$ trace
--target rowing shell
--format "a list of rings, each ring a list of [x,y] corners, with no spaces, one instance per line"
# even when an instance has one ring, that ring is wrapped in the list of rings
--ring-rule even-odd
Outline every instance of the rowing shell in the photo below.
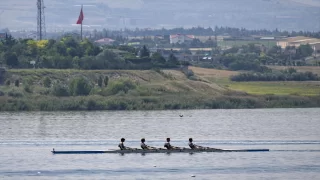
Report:
[[[54,154],[97,154],[108,153],[113,154],[118,153],[122,154],[133,153],[143,153],[141,154],[148,153],[192,153],[211,152],[254,152],[269,151],[269,149],[225,149],[210,149],[198,150],[188,149],[168,150],[164,149],[156,150],[147,150],[137,149],[135,150],[120,150],[100,151],[54,151],[56,150],[50,151]]]

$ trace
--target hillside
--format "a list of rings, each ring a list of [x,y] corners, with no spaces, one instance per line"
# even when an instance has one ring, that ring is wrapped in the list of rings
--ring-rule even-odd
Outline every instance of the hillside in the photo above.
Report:
[[[122,0],[112,1],[92,0],[88,1],[80,0],[68,0],[70,1],[54,0],[48,1],[44,0],[45,6],[46,23],[48,31],[57,31],[76,28],[70,24],[75,24],[79,14],[80,9],[79,4],[84,4],[85,22],[85,29],[104,28],[110,29],[115,28],[161,28],[206,26],[224,26],[253,29],[273,29],[277,28],[283,30],[301,30],[318,31],[320,25],[317,18],[320,14],[319,9],[320,0],[307,0],[302,2],[295,0],[240,0],[242,1],[228,0],[223,1],[217,0],[200,0],[196,1],[190,0],[164,0],[160,1],[154,0]],[[1,21],[0,28],[21,29],[36,30],[36,1],[12,0],[10,1],[0,1],[0,10],[4,10],[1,16]]]
[[[143,71],[135,70],[56,70],[40,69],[18,70],[9,70],[7,76],[7,82],[10,81],[10,85],[0,86],[0,110],[4,111],[11,110],[43,110],[47,111],[54,110],[130,110],[173,109],[226,108],[259,108],[282,107],[320,107],[320,84],[313,82],[252,82],[248,83],[234,82],[229,81],[229,76],[238,73],[233,71],[228,71],[191,67],[188,69],[193,71],[196,75],[189,79],[179,70],[147,70]],[[68,88],[73,80],[83,76],[90,83],[94,85],[88,96],[75,95],[69,94],[61,94],[63,87]],[[97,82],[100,76],[103,77],[109,76],[109,81],[106,86],[99,87]],[[50,86],[45,86],[45,79],[50,79]],[[15,87],[16,80],[19,80],[19,87]]]

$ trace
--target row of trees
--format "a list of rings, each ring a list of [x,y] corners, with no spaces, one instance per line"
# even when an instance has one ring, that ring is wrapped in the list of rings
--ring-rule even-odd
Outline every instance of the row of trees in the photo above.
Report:
[[[38,68],[49,68],[66,69],[70,68],[81,69],[149,69],[157,67],[170,68],[176,68],[179,64],[177,58],[172,54],[167,60],[158,53],[156,53],[151,55],[148,49],[144,46],[141,50],[128,46],[109,46],[102,48],[85,39],[84,41],[79,41],[71,37],[64,37],[59,40],[52,40],[54,39],[37,41],[30,39],[15,39],[11,36],[8,36],[0,42],[0,63],[12,68],[33,68],[34,66]],[[140,50],[140,56],[137,55]]]
[[[259,72],[270,72],[269,68],[265,67],[265,65],[285,65],[300,66],[306,64],[303,58],[310,56],[313,52],[312,48],[308,45],[303,45],[294,50],[294,53],[289,53],[289,49],[282,51],[281,47],[275,46],[270,49],[266,51],[263,50],[263,46],[259,46],[252,44],[247,45],[236,46],[222,52],[215,52],[214,57],[212,61],[216,62],[218,66],[232,70],[249,70]]]
[[[244,81],[320,81],[320,77],[318,77],[318,75],[311,72],[297,72],[296,69],[292,68],[290,68],[286,70],[273,73],[272,72],[262,73],[253,73],[255,72],[247,73],[240,73],[239,75],[235,75],[230,78],[233,81],[239,81],[237,82]]]
[[[120,31],[115,30],[115,31],[108,30],[96,31],[96,35],[100,37],[107,37],[125,34],[129,36],[154,36],[158,35],[183,34],[189,34],[201,36],[229,35],[235,37],[242,37],[255,35],[266,36],[305,36],[309,37],[320,38],[320,32],[300,31],[281,31],[277,29],[273,30],[259,29],[261,30],[250,30],[243,28],[224,27],[220,26],[216,26],[213,28],[209,27],[209,28],[202,27],[182,28],[164,29],[166,28],[158,29],[141,29],[137,28],[133,30],[127,29]]]

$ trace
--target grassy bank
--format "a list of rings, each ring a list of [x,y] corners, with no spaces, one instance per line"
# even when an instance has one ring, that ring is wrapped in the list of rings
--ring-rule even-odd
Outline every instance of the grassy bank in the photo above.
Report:
[[[288,95],[307,96],[320,96],[320,81],[294,81],[264,82],[238,82],[230,81],[229,78],[230,76],[238,74],[240,72],[220,70],[199,68],[197,67],[191,67],[191,68],[195,74],[210,82],[218,84],[220,86],[230,90],[245,92],[252,95],[277,95],[284,96]],[[294,68],[301,72],[311,71],[316,74],[320,75],[320,67],[296,67]],[[283,71],[284,67],[278,66],[273,66],[272,69],[279,69]]]
[[[5,85],[0,87],[0,111],[37,110],[47,111],[60,110],[149,110],[172,109],[197,109],[240,108],[307,107],[320,107],[320,84],[313,82],[273,82],[256,82],[244,83],[232,82],[228,80],[229,76],[239,73],[237,72],[193,67],[188,68],[194,72],[194,76],[188,76],[180,70],[148,70],[144,71],[116,70],[97,70],[91,71],[77,70],[19,69],[9,70],[7,75],[6,82],[11,81]],[[53,92],[57,84],[67,87],[72,80],[81,76],[93,85],[88,96],[82,96],[70,95],[58,96]],[[101,76],[110,78],[107,86],[98,87],[98,80]],[[44,82],[47,76],[50,80],[50,86],[46,86]],[[19,88],[15,83],[19,79]]]

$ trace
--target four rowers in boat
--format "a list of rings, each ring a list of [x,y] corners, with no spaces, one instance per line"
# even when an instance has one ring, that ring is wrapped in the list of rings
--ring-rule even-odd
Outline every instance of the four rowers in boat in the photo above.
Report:
[[[189,146],[191,149],[198,150],[210,149],[214,149],[216,148],[205,147],[197,145],[193,143],[193,139],[191,138],[189,138]],[[185,149],[186,148],[173,146],[170,143],[170,138],[167,138],[166,141],[167,141],[164,145],[165,148],[169,150],[181,149]],[[144,150],[155,150],[159,148],[149,146],[145,144],[145,138],[142,138],[141,141],[141,148]],[[123,138],[121,138],[121,141],[118,146],[121,150],[132,150],[136,148],[131,148],[124,146],[125,139]],[[217,148],[216,150],[218,150]]]

